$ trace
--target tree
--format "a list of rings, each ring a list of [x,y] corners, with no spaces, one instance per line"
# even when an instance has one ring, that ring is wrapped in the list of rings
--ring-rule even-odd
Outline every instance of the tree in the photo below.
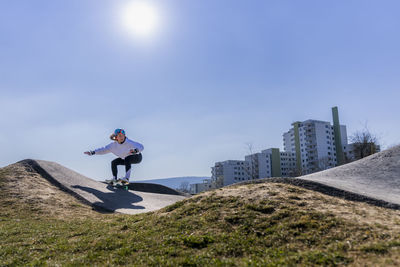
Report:
[[[214,189],[220,188],[224,186],[223,166],[221,163],[215,163],[214,167],[212,167],[212,168],[211,187]]]
[[[247,142],[246,145],[249,153],[250,159],[250,169],[246,169],[245,167],[245,171],[249,176],[251,180],[255,180],[259,178],[258,171],[258,159],[256,154],[254,153],[253,152],[253,145],[251,142]]]
[[[215,189],[223,187],[224,182],[223,180],[223,176],[219,175],[217,176],[215,176],[213,180],[212,178],[211,184],[213,185],[211,185],[213,189]]]
[[[380,151],[380,147],[378,143],[378,139],[375,135],[371,134],[369,130],[368,130],[366,126],[364,130],[355,132],[350,138],[353,157],[354,157],[354,161],[368,156]]]
[[[181,183],[178,189],[178,190],[185,193],[189,193],[190,189],[189,183],[188,181],[185,181],[181,182]]]
[[[325,170],[331,167],[332,167],[331,162],[331,158],[328,156],[324,156],[326,157],[319,158],[317,162],[318,162],[318,167],[317,165],[318,171],[320,171]]]

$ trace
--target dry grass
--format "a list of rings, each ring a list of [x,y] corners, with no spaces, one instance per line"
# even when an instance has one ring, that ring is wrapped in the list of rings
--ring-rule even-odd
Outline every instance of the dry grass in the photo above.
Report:
[[[339,218],[344,219],[349,221],[390,228],[394,231],[400,232],[400,210],[395,210],[374,206],[366,203],[350,201],[326,195],[313,191],[286,184],[272,183],[266,183],[262,184],[251,184],[227,187],[223,189],[205,193],[206,195],[215,194],[226,197],[232,196],[239,197],[244,201],[250,202],[264,199],[275,200],[281,202],[287,202],[292,204],[301,206],[302,210],[309,211],[315,210],[322,211],[333,214]]]
[[[22,164],[14,164],[0,170],[0,203],[3,207],[0,216],[0,231],[3,238],[0,242],[0,264],[21,265],[64,265],[124,265],[219,265],[242,266],[255,265],[266,266],[301,265],[400,266],[400,211],[382,208],[363,203],[344,200],[287,184],[271,183],[240,185],[204,193],[177,203],[156,212],[138,215],[104,214],[98,213],[50,183],[30,168]]]
[[[388,255],[386,243],[394,243],[398,244],[400,236],[400,210],[389,209],[376,206],[361,202],[356,202],[330,196],[317,192],[286,184],[272,183],[265,183],[263,184],[252,184],[232,186],[219,190],[204,193],[201,197],[219,196],[224,198],[231,197],[238,197],[242,202],[249,203],[257,203],[263,200],[274,201],[300,209],[306,212],[313,212],[318,211],[328,215],[334,215],[337,219],[354,226],[348,228],[349,234],[349,241],[345,242],[348,247],[349,253],[355,260],[349,266],[399,266],[400,262],[400,248],[397,244]],[[361,254],[353,250],[357,247],[365,251],[372,251],[378,253],[374,255],[359,255]],[[361,245],[354,242],[355,240],[360,241],[360,239],[369,240]],[[338,231],[343,231],[343,229],[338,229]],[[355,235],[362,235],[358,237]]]
[[[15,163],[4,168],[0,171],[7,174],[1,182],[2,202],[12,203],[19,208],[12,211],[17,212],[21,212],[21,209],[27,208],[31,211],[42,214],[43,216],[54,217],[61,219],[63,219],[92,216],[96,217],[100,213],[93,211],[91,207],[82,203],[74,197],[53,185],[30,167],[20,163]]]

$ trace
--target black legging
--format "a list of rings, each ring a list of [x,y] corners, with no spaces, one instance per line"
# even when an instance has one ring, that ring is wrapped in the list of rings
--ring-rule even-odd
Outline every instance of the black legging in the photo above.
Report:
[[[141,162],[142,160],[142,154],[140,153],[138,154],[130,155],[124,159],[118,158],[114,159],[111,163],[112,173],[114,177],[117,177],[118,169],[117,170],[117,165],[125,165],[126,172],[128,173],[131,168],[131,164],[137,164]]]

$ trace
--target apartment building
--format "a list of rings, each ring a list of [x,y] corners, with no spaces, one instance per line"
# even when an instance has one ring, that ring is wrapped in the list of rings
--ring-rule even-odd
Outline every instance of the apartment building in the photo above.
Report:
[[[211,179],[214,186],[217,188],[228,185],[243,181],[252,180],[251,174],[250,163],[246,161],[240,160],[226,160],[228,161],[219,162],[215,163],[215,166],[211,168],[212,170],[212,175]]]
[[[295,153],[296,157],[296,162],[297,172],[300,174],[307,174],[341,165],[345,163],[344,151],[348,151],[347,131],[345,125],[340,125],[338,117],[337,109],[335,106],[332,110],[334,124],[332,126],[330,122],[315,120],[308,120],[301,122],[294,122],[291,129],[287,132],[283,134],[284,150],[286,152]]]
[[[260,153],[255,153],[245,156],[245,160],[248,164],[250,168],[250,175],[251,179],[258,179],[261,177],[271,177],[272,165],[271,158],[271,154],[270,154],[263,151]]]
[[[211,179],[204,179],[202,183],[198,183],[192,184],[190,186],[190,193],[192,194],[196,194],[213,189],[213,188],[212,184]]]
[[[338,107],[332,107],[333,124],[326,121],[314,120],[298,121],[293,123],[291,129],[283,134],[284,151],[282,152],[277,148],[272,148],[264,150],[260,152],[245,156],[245,160],[229,160],[215,163],[215,165],[212,169],[212,183],[216,188],[243,181],[263,178],[276,177],[292,177],[307,174],[341,165],[347,161],[355,158],[352,145],[348,143],[346,126],[339,123]]]
[[[293,176],[296,169],[296,162],[295,153],[289,152],[280,152],[278,148],[268,148],[270,149],[263,150],[259,153],[255,153],[250,155],[245,156],[245,161],[249,162],[250,167],[250,171],[252,179],[256,179],[274,177],[288,177]]]
[[[296,176],[296,157],[295,153],[291,152],[280,152],[280,158],[281,174],[282,175],[278,177],[292,177]]]

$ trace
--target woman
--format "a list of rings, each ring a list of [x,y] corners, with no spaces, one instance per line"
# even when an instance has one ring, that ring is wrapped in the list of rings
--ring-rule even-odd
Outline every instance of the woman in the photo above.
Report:
[[[129,183],[130,176],[131,172],[131,164],[139,164],[142,160],[142,152],[144,148],[142,144],[138,143],[127,138],[123,129],[116,129],[110,137],[110,139],[115,141],[102,148],[95,149],[94,151],[87,151],[83,153],[90,156],[95,154],[100,155],[112,153],[119,157],[111,161],[111,166],[113,177],[113,179],[105,181],[110,182],[117,182],[117,171],[118,173],[117,165],[125,165],[126,173],[125,177],[119,180],[125,183]]]

